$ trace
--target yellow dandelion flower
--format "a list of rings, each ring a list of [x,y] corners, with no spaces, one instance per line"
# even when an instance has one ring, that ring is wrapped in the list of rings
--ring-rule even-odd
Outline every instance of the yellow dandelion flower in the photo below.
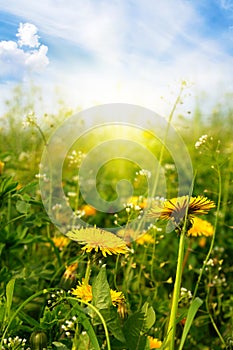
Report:
[[[128,252],[128,248],[123,240],[112,233],[98,228],[85,228],[87,229],[74,230],[67,233],[67,236],[71,239],[86,245],[81,249],[88,253],[93,251],[96,252],[101,251],[101,252],[105,258],[109,253],[109,255],[116,254],[124,254]]]
[[[214,202],[205,197],[200,196],[196,197],[191,197],[189,200],[189,196],[184,196],[175,198],[165,201],[162,206],[157,206],[151,209],[150,213],[148,215],[152,217],[159,218],[162,220],[172,220],[178,226],[182,221],[184,219],[187,207],[188,207],[188,219],[192,219],[194,215],[200,215],[207,214],[209,210],[215,207]]]
[[[57,237],[53,237],[52,240],[54,242],[55,246],[61,250],[68,245],[70,241],[67,237],[63,236],[59,236]]]
[[[197,217],[194,217],[192,220],[192,224],[193,226],[188,230],[187,235],[190,236],[196,237],[199,236],[204,236],[209,237],[207,236],[212,236],[214,232],[214,228],[212,225],[212,224],[205,220],[201,219]]]
[[[125,298],[123,293],[121,292],[120,292],[110,289],[110,292],[112,303],[114,306],[119,306],[117,305],[124,304],[125,302]]]
[[[162,344],[162,342],[156,338],[154,338],[150,336],[148,336],[150,349],[157,349],[161,348]]]
[[[139,245],[143,245],[147,243],[150,244],[156,243],[155,242],[155,241],[153,237],[152,237],[148,232],[140,236],[136,239],[136,241]]]
[[[79,285],[74,289],[72,289],[71,293],[81,300],[88,302],[92,301],[93,296],[92,291],[92,286],[88,284],[85,284],[84,281],[81,284],[79,281]],[[112,305],[115,306],[123,305],[125,302],[125,297],[123,293],[110,289],[110,294],[112,302]]]
[[[88,284],[83,283],[85,282],[80,283],[79,281],[79,285],[74,289],[70,292],[78,298],[86,302],[88,302],[92,301],[92,287]]]

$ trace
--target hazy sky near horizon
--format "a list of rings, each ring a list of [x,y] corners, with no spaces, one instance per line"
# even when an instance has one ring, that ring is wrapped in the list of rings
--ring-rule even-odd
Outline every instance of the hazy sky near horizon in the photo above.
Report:
[[[68,2],[63,0],[18,1],[12,0],[0,0],[0,82],[1,106],[0,111],[4,110],[4,100],[9,96],[13,87],[20,83],[26,90],[32,82],[41,87],[44,112],[56,109],[56,99],[61,98],[70,106],[74,108],[78,106],[85,108],[104,103],[121,102],[136,104],[150,108],[165,115],[173,102],[183,80],[188,82],[187,95],[192,94],[187,99],[186,109],[204,94],[209,103],[213,105],[222,99],[225,93],[233,93],[233,0],[166,0],[162,1],[140,0],[72,0]]]

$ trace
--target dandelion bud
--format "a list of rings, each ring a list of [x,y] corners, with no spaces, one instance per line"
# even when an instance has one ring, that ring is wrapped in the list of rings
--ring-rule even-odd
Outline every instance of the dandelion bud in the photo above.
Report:
[[[66,290],[67,290],[75,286],[76,282],[76,270],[78,266],[78,264],[76,263],[74,263],[67,267],[60,281],[59,286],[60,287]]]
[[[120,317],[124,319],[125,318],[126,318],[128,312],[127,311],[126,303],[122,302],[124,303],[119,303],[117,309],[117,311]]]
[[[32,333],[30,337],[30,345],[32,350],[46,350],[47,348],[47,338],[46,334],[42,331],[36,331]]]

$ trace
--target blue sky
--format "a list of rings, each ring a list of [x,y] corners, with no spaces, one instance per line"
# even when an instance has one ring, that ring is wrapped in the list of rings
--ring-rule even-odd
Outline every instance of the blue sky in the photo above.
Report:
[[[159,113],[166,114],[174,100],[182,80],[187,80],[189,88],[186,95],[192,94],[185,103],[190,104],[205,93],[210,104],[222,99],[224,94],[233,91],[233,0],[166,0],[162,1],[142,0],[72,0],[68,2],[63,0],[50,0],[30,1],[0,0],[0,85],[1,105],[0,112],[4,109],[4,100],[9,94],[14,85],[20,83],[26,88],[31,78],[36,85],[41,86],[45,108],[48,112],[54,110],[56,98],[62,98],[69,105],[74,108],[78,106],[85,108],[102,103],[121,102],[137,104],[150,108]]]

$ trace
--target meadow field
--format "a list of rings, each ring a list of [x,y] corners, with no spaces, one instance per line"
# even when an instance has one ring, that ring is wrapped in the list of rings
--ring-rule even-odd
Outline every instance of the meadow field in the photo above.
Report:
[[[233,115],[232,96],[226,96],[225,101],[206,113],[198,105],[190,115],[170,115],[169,125],[173,125],[185,145],[191,160],[193,172],[192,183],[186,196],[178,196],[178,171],[170,151],[148,131],[128,128],[123,137],[144,146],[146,152],[152,152],[157,160],[164,178],[166,190],[165,194],[157,187],[159,178],[134,162],[135,156],[128,154],[127,159],[110,159],[98,170],[95,185],[101,197],[107,202],[116,202],[116,187],[120,180],[125,179],[132,184],[133,192],[122,200],[123,209],[116,211],[112,207],[105,211],[98,210],[83,198],[79,184],[79,169],[86,157],[100,140],[110,140],[109,135],[123,131],[106,127],[83,135],[70,149],[63,163],[61,186],[65,194],[64,200],[78,218],[90,225],[85,228],[70,222],[66,209],[54,199],[55,189],[51,190],[50,181],[40,168],[42,155],[53,132],[72,115],[73,111],[63,105],[56,115],[36,116],[32,100],[21,106],[22,97],[18,91],[7,104],[8,111],[0,118],[0,252],[1,256],[0,279],[0,349],[9,349],[107,350],[191,349],[208,350],[233,349],[233,285],[232,280],[233,218],[233,141],[232,137]],[[49,211],[41,197],[41,184],[48,194]],[[155,182],[152,199],[148,190],[148,181]],[[93,153],[91,160],[94,169],[99,154]],[[92,190],[93,183],[86,181],[86,190]]]

